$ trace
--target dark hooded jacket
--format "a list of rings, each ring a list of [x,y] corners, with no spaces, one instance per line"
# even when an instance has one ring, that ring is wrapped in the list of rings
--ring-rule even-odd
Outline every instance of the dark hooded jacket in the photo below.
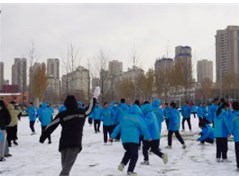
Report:
[[[78,107],[77,102],[73,96],[68,96],[65,101],[64,104],[66,108],[66,110],[57,114],[53,120],[46,128],[40,138],[40,142],[43,143],[48,136],[57,128],[60,123],[62,127],[62,128],[60,140],[59,145],[59,151],[60,151],[67,148],[75,148],[79,147],[79,150],[83,149],[82,148],[82,142],[83,128],[85,121],[86,117],[90,114],[94,107],[96,102],[95,98],[92,99],[88,107],[84,108],[85,109],[79,108]]]

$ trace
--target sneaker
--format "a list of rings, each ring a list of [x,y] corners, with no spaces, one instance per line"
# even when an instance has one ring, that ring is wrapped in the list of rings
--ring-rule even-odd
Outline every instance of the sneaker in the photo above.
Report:
[[[17,145],[19,144],[15,141],[13,141],[13,144]]]
[[[120,163],[119,167],[118,165],[118,170],[121,171],[123,171],[125,166],[123,163]]]
[[[137,176],[137,173],[135,172],[127,172],[127,175],[130,176]]]
[[[49,141],[48,144],[51,144],[53,142]]]
[[[11,157],[13,155],[9,153],[3,156],[7,157]]]
[[[168,158],[167,154],[164,153],[162,156],[162,157],[164,164],[167,164],[168,160]]]
[[[227,163],[231,163],[231,161],[227,159],[222,159],[221,162]]]
[[[186,147],[185,143],[184,145],[183,143],[182,148],[185,149]]]
[[[182,129],[181,132],[184,132],[186,130]]]
[[[36,133],[37,132],[32,132],[31,135],[35,135]]]
[[[0,162],[6,161],[7,160],[3,157],[1,157],[0,160]]]
[[[172,146],[167,146],[164,148],[171,149],[172,149]]]
[[[220,158],[216,158],[216,162],[219,163],[221,162],[221,159]]]
[[[144,161],[139,164],[143,165],[149,165],[149,161]]]
[[[239,168],[237,168],[236,171],[239,172]]]

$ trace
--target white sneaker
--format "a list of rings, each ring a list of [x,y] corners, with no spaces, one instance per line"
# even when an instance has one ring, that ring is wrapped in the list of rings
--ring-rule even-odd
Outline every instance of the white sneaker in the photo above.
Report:
[[[221,162],[221,159],[220,158],[216,158],[216,162],[219,163]]]
[[[164,148],[171,149],[172,149],[172,146],[167,146]]]
[[[127,172],[127,175],[130,176],[137,176],[137,173],[135,172]]]
[[[143,165],[149,165],[149,161],[144,161],[139,164]]]
[[[35,135],[36,133],[37,132],[32,132],[31,135]]]
[[[186,147],[185,143],[184,145],[183,143],[182,148],[185,149]]]
[[[162,156],[162,157],[164,164],[167,164],[168,160],[168,158],[167,154],[164,153]]]
[[[118,170],[121,171],[123,171],[125,166],[123,163],[120,163],[119,167],[118,165]]]
[[[231,163],[231,161],[227,159],[222,159],[222,161],[220,162],[227,163]]]

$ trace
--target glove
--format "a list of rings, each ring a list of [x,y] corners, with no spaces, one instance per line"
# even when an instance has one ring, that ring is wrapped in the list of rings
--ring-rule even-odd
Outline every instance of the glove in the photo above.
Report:
[[[98,99],[98,98],[100,94],[100,88],[101,87],[97,86],[94,91],[93,96],[94,98]]]

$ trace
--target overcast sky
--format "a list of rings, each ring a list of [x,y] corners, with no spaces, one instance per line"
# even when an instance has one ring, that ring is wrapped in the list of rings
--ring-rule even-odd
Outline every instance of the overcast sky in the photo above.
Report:
[[[156,58],[166,56],[174,59],[175,53],[175,47],[179,45],[188,46],[192,48],[193,65],[196,70],[196,60],[207,59],[212,60],[215,64],[215,39],[216,31],[220,29],[224,29],[229,25],[239,25],[239,4],[202,4],[0,4],[2,10],[0,22],[1,28],[1,52],[0,61],[3,61],[5,65],[5,79],[11,80],[11,67],[14,62],[15,57],[27,57],[27,49],[31,48],[31,43],[34,42],[37,58],[39,58],[39,62],[46,62],[46,58],[59,58],[60,60],[66,56],[68,45],[72,44],[76,49],[79,48],[81,60],[80,64],[86,67],[88,58],[93,67],[95,58],[101,49],[109,59],[123,61],[124,71],[133,64],[132,57],[134,53],[138,59],[137,64],[141,66],[145,71],[154,66]]]

